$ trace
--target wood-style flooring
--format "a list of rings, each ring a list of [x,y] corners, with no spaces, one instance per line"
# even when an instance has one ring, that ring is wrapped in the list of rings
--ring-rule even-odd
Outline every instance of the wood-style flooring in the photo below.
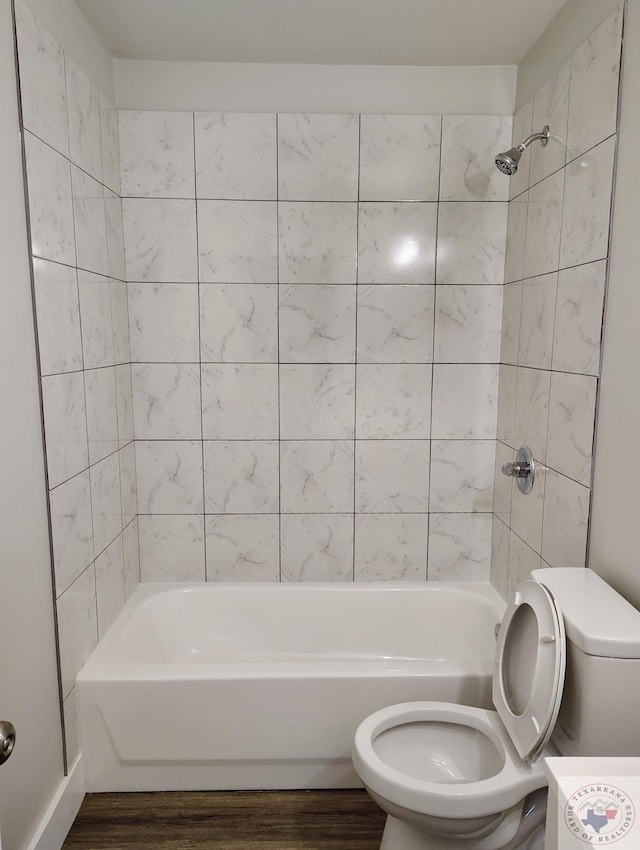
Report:
[[[112,793],[87,795],[62,850],[264,850],[378,850],[386,816],[362,790],[320,790],[316,791]]]

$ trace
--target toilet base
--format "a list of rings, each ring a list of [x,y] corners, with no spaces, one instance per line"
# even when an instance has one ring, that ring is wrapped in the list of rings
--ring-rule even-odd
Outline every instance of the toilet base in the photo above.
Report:
[[[428,834],[388,814],[386,821],[381,843],[380,850],[472,850],[486,846],[486,839],[448,839]],[[533,835],[528,836],[521,843],[515,844],[511,841],[505,846],[505,850],[537,850],[544,847],[544,826],[540,826]]]

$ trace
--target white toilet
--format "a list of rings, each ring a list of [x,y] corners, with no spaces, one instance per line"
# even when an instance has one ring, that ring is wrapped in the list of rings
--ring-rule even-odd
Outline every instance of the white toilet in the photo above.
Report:
[[[517,589],[513,602],[508,605],[497,638],[492,694],[495,711],[448,703],[412,702],[387,707],[367,717],[356,730],[353,751],[354,766],[371,796],[388,814],[380,850],[528,850],[542,846],[546,779],[541,765],[544,755],[587,756],[640,756],[640,613],[591,570],[575,568],[539,569]]]

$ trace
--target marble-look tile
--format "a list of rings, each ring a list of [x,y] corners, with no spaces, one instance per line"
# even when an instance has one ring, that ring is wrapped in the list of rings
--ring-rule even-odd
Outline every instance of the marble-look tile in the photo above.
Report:
[[[131,357],[133,362],[199,362],[198,326],[198,287],[192,285],[152,284],[128,284],[128,303],[130,326]]]
[[[543,146],[540,142],[535,142],[530,146],[531,168],[531,185],[535,184],[564,166],[566,158],[567,144],[567,120],[568,116],[570,63],[566,62],[559,71],[546,82],[536,93],[534,97],[533,120],[534,132],[542,132],[544,126],[548,125],[550,134],[547,144]]]
[[[137,514],[137,481],[135,457],[135,445],[132,441],[118,452],[120,479],[122,522],[123,526],[129,525]]]
[[[138,522],[137,516],[124,530],[122,535],[123,547],[125,598],[128,600],[132,593],[140,583],[141,579],[140,574],[140,564]]]
[[[502,465],[515,461],[515,453],[514,449],[499,440],[496,444],[495,470],[494,479],[494,489],[493,512],[500,520],[508,526],[510,526],[511,508],[514,486],[514,482],[512,478],[505,476],[502,472]]]
[[[300,515],[288,514],[281,517],[281,581],[353,581],[353,514],[326,514]]]
[[[434,279],[436,247],[437,205],[430,203],[360,203],[359,208],[358,235],[358,283],[401,284],[432,284]]]
[[[354,497],[354,450],[352,441],[333,441],[313,440],[309,441],[283,441],[280,446],[281,509],[283,513],[336,513],[353,511]]]
[[[359,116],[352,114],[284,114],[278,115],[278,197],[283,200],[340,201],[356,201],[358,197]]]
[[[427,538],[428,516],[424,514],[358,514],[355,518],[355,554],[354,577],[356,581],[376,581],[425,580],[427,564]]]
[[[113,454],[90,468],[92,514],[93,518],[94,548],[96,556],[103,551],[106,547],[122,531],[122,515],[120,485],[119,464],[118,454]]]
[[[140,573],[142,582],[196,582],[205,581],[204,516],[139,516],[140,562]]]
[[[114,355],[113,323],[111,305],[111,287],[109,279],[81,270],[78,274],[78,283],[84,367],[90,369],[114,365],[116,361]]]
[[[504,273],[508,204],[500,202],[452,202],[439,204],[437,264],[436,282],[440,284],[503,284]]]
[[[357,358],[360,363],[430,363],[433,357],[434,297],[435,287],[428,285],[362,285],[358,287]]]
[[[558,278],[557,297],[556,304],[552,364],[554,370],[598,375],[600,367],[600,353],[606,274],[606,260],[560,271]]]
[[[117,416],[115,370],[112,366],[108,368],[88,370],[84,372],[89,456],[89,462],[93,464],[118,450],[119,445]]]
[[[384,115],[368,114],[361,116],[360,161],[360,199],[367,201],[438,201],[440,153],[441,116],[399,115]]]
[[[95,575],[93,564],[77,579],[57,601],[58,643],[60,655],[60,668],[62,695],[64,699],[71,693],[78,673],[98,643]]]
[[[462,285],[450,286],[445,285],[436,287],[436,303],[434,361],[446,363],[496,363],[500,361],[503,286],[466,286]]]
[[[98,619],[98,632],[100,641],[110,626],[124,607],[125,600],[124,577],[124,566],[122,544],[122,537],[118,536],[95,561],[96,590]]]
[[[543,463],[536,463],[534,485],[532,491],[526,495],[522,494],[513,479],[507,479],[511,482],[512,490],[510,521],[510,527],[520,538],[536,552],[541,552],[544,502],[547,470]]]
[[[585,566],[590,494],[589,489],[550,469],[547,472],[543,525],[542,556],[549,565],[555,567],[580,567]]]
[[[200,289],[200,336],[201,356],[202,362],[260,362],[275,363],[278,359],[278,289],[277,285],[257,284],[201,284]]]
[[[524,268],[524,278],[546,274],[558,270],[559,260],[563,191],[564,171],[559,171],[545,179],[531,189],[528,194],[528,208]]]
[[[495,457],[495,440],[433,440],[431,446],[430,495],[430,510],[436,512],[490,512],[493,508],[493,488]]]
[[[618,94],[618,84],[620,68],[622,24],[623,15],[621,6],[610,15],[574,53],[571,59],[571,80],[570,85],[567,158],[571,159],[579,155],[614,133],[616,129]]]
[[[532,549],[514,533],[510,531],[509,540],[509,566],[508,601],[512,600],[516,589],[521,583],[531,578],[531,571],[538,569],[542,566],[540,555]]]
[[[436,439],[494,439],[496,435],[499,367],[497,364],[434,364],[433,371],[432,413],[431,436]]]
[[[428,580],[451,580],[486,581],[490,580],[491,564],[491,549],[492,517],[491,513],[432,513],[429,517],[428,558]]]
[[[109,189],[105,188],[104,206],[105,212],[106,240],[108,271],[109,276],[120,281],[126,280],[126,275],[124,251],[124,238],[122,212],[122,202],[119,196],[113,193]]]
[[[47,455],[47,464],[50,489],[88,467],[88,454],[87,431],[83,374],[77,372],[69,374],[43,377],[41,382],[43,402],[44,425]]]
[[[465,116],[444,116],[442,120],[442,156],[440,174],[440,201],[508,201],[509,181],[495,168],[494,161],[497,152],[507,150],[511,147],[512,127],[512,116],[477,115]]]
[[[500,361],[505,364],[517,365],[519,361],[520,335],[522,304],[522,283],[512,283],[505,286],[503,292],[503,301]]]
[[[518,367],[507,365],[501,365],[499,371],[498,409],[497,416],[497,439],[516,449],[515,440],[515,420]]]
[[[118,113],[114,106],[104,94],[99,92],[101,123],[101,135],[103,184],[119,196],[121,190],[120,169],[120,158],[118,124]]]
[[[140,514],[203,514],[203,475],[202,444],[198,441],[145,441],[137,440],[135,444],[138,500],[138,510]]]
[[[113,355],[115,364],[124,364],[131,362],[131,354],[129,328],[127,283],[117,280],[110,280],[111,308],[113,336]]]
[[[609,235],[614,161],[616,140],[614,136],[566,166],[560,254],[560,267],[565,268],[602,259],[607,256]]]
[[[199,199],[260,200],[275,200],[277,196],[276,119],[275,114],[219,112],[215,113],[195,112],[196,193]]]
[[[68,160],[27,131],[24,135],[32,255],[74,266],[76,262],[71,175],[70,165]]]
[[[431,399],[431,388],[432,368],[426,365],[385,364],[381,365],[359,364],[357,368],[356,435],[359,439],[375,438],[390,439],[425,439],[430,437]]]
[[[204,456],[204,476],[205,512],[214,514],[255,513],[277,513],[279,509],[278,481],[279,477],[279,450],[277,441],[244,440],[224,441],[205,441],[203,446]]]
[[[508,210],[505,265],[505,283],[522,280],[524,276],[524,263],[526,239],[526,230],[528,210],[528,193],[524,192],[509,203]]]
[[[302,203],[278,203],[279,228],[279,283],[328,283],[343,284],[356,282],[357,229],[357,205],[349,203],[314,202]]]
[[[77,264],[79,268],[105,275],[109,273],[107,246],[104,187],[98,182],[77,167],[72,166],[73,207],[77,258]]]
[[[121,193],[122,197],[195,198],[193,113],[187,112],[139,111],[120,110],[118,117],[121,179]]]
[[[196,231],[196,205],[194,200],[130,198],[123,200],[122,205],[127,280],[131,282],[143,281],[158,282],[195,282],[198,278],[198,265]]]
[[[55,580],[55,593],[58,598],[94,559],[89,471],[86,470],[50,491],[51,528],[53,543],[53,553]]]
[[[577,481],[586,486],[590,486],[597,387],[597,377],[553,372],[551,378],[551,382],[547,452],[547,464],[555,470]]]
[[[102,149],[100,99],[99,89],[79,66],[66,54],[65,59],[69,141],[69,153],[71,161],[102,183],[103,178],[102,167]]]
[[[529,279],[522,284],[522,303],[518,361],[520,365],[543,369],[551,369],[554,331],[554,322],[558,274],[553,273]]]
[[[115,367],[116,393],[117,416],[118,422],[118,438],[120,447],[130,443],[134,438],[133,411],[133,397],[131,373],[131,364],[125,364]]]
[[[547,429],[549,412],[550,372],[538,369],[519,368],[517,379],[517,396],[514,429],[514,441],[516,448],[523,445],[529,446],[535,459],[544,463],[546,456]]]
[[[202,374],[202,426],[204,439],[221,439],[272,440],[278,438],[278,365],[254,364],[223,364],[203,364],[201,368]]]
[[[237,283],[277,283],[277,206],[276,202],[255,201],[203,200],[198,202],[198,237],[200,282]]]
[[[24,126],[61,153],[68,156],[68,136],[64,58],[62,48],[39,23],[30,8],[24,2],[17,2],[15,7],[20,77],[20,93]]]
[[[78,731],[77,702],[75,689],[74,687],[63,703],[64,727],[64,736],[65,752],[68,765],[73,765],[80,752],[79,746]]]
[[[281,439],[303,440],[308,439],[354,439],[355,367],[351,365],[309,365],[280,365],[280,393]]]
[[[430,444],[428,440],[357,440],[356,445],[356,489],[355,510],[361,513],[409,513],[424,512],[428,511]]]
[[[280,363],[351,363],[355,361],[356,303],[356,286],[310,285],[286,285],[279,288],[279,302]]]
[[[35,257],[33,263],[35,296],[38,330],[38,340],[40,359],[41,375],[55,374],[83,369],[82,343],[80,329],[80,316],[76,270],[56,263],[52,263]]]
[[[509,147],[518,145],[533,132],[533,98],[531,98],[518,109],[513,118],[513,126],[512,141]],[[519,163],[517,172],[512,178],[506,178],[509,183],[509,199],[517,197],[530,186],[531,147],[524,153]]]
[[[491,583],[505,601],[508,597],[509,577],[509,538],[510,532],[508,526],[501,522],[497,517],[493,517],[491,543],[491,566],[490,575]]]
[[[278,581],[280,573],[279,532],[279,517],[275,515],[237,515],[233,516],[205,516],[206,544],[206,576],[208,581]]]
[[[201,439],[200,365],[196,364],[132,364],[132,380],[134,419],[134,432],[137,439]]]

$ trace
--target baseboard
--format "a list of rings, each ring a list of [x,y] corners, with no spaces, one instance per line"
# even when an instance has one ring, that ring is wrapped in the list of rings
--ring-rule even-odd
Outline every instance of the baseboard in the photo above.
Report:
[[[77,814],[85,795],[84,771],[81,753],[70,768],[68,774],[60,784],[27,850],[60,850]]]

